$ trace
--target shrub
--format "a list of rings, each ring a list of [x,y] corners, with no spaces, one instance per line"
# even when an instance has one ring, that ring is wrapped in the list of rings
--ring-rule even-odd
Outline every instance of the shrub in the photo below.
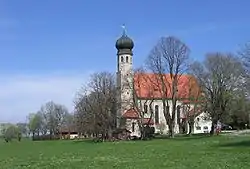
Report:
[[[145,131],[144,135],[145,137],[143,138],[148,139],[152,139],[154,137],[155,129],[154,127],[146,126],[144,129],[144,133]]]
[[[50,136],[52,135],[42,135],[40,136],[34,136],[32,140],[34,141],[38,141],[53,140],[59,140],[60,138],[60,136],[58,135],[53,136],[55,135]]]

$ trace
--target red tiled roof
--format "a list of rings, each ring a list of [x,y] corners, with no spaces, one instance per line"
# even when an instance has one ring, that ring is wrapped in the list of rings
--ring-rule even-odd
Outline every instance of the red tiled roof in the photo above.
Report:
[[[133,108],[126,110],[124,114],[122,116],[126,118],[130,118],[134,119],[135,118],[139,118],[139,116],[137,112],[134,108]]]
[[[133,119],[138,119],[139,117],[139,116],[136,110],[132,108],[126,111],[125,112],[122,116],[126,118]],[[153,119],[151,118],[144,118],[143,120],[143,124],[148,124],[149,122],[149,125],[153,125],[154,123]]]
[[[159,75],[151,73],[136,73],[134,76],[134,86],[136,93],[139,98],[161,98],[165,97],[167,98],[171,98],[172,85],[171,78],[170,74],[167,74],[163,75],[164,86],[165,84],[167,89],[166,93],[163,93],[160,77],[162,76],[160,75]],[[200,89],[198,85],[197,81],[193,76],[189,75],[183,75],[179,76],[177,88],[178,92],[177,94],[177,98],[182,99],[188,99],[196,97],[201,94],[200,93]]]

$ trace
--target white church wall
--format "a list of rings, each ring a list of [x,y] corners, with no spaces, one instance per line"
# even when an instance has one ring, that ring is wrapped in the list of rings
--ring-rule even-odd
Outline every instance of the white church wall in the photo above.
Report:
[[[169,128],[166,122],[163,111],[163,105],[161,100],[154,100],[152,104],[153,108],[153,114],[152,118],[154,122],[155,131],[156,133],[160,133],[167,134],[169,130]],[[195,118],[194,131],[194,133],[199,133],[210,132],[212,123],[211,120],[207,119],[205,113],[201,113],[200,115]],[[138,104],[142,104],[143,109],[145,107],[143,106],[145,101],[148,106],[148,112],[149,113],[145,114],[144,118],[149,118],[150,116],[150,112],[149,107],[150,101],[144,100],[140,100],[139,99]],[[155,121],[155,106],[158,105],[159,107],[159,124],[156,124]],[[177,123],[177,113],[175,113],[175,133],[179,133],[179,126]],[[170,99],[168,102],[169,106],[169,110],[172,115],[172,102]],[[182,106],[182,101],[177,101],[177,106]],[[184,116],[183,109],[181,109],[180,116],[182,117]],[[194,109],[194,105],[192,104],[188,106],[190,106],[190,110]]]
[[[168,133],[169,129],[168,125],[166,123],[165,117],[163,111],[163,105],[162,100],[154,100],[152,104],[153,112],[154,110],[153,115],[152,117],[154,122],[155,132],[158,133],[162,132],[162,126],[165,126],[165,129],[163,130],[164,134]],[[155,106],[158,105],[159,107],[159,124],[156,124],[155,121]],[[179,133],[179,127],[177,123],[177,113],[175,113],[175,129],[175,133]],[[146,102],[147,106],[148,105],[148,110],[149,108],[150,104],[150,101],[144,100],[140,100],[139,99],[138,104],[142,104],[142,105]],[[169,109],[171,116],[172,114],[172,101],[170,100],[168,100]],[[150,117],[150,113],[149,110],[148,111],[147,115],[146,113],[144,117],[144,118],[148,118]],[[177,101],[177,106],[180,105],[181,107],[182,103],[181,101]],[[182,113],[182,108],[181,110],[181,115]]]
[[[131,131],[130,137],[131,136],[140,137],[141,135],[140,129],[138,123],[136,119],[127,119],[126,124],[126,126],[127,130]]]

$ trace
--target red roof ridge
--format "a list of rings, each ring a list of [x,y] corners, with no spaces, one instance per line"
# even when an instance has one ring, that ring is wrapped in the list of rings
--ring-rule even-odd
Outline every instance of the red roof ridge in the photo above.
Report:
[[[139,119],[139,117],[138,112],[134,109],[136,108],[131,108],[127,110],[125,110],[125,111],[122,116],[122,117],[130,119]],[[143,124],[147,124],[152,125],[154,124],[154,122],[153,118],[143,118]]]
[[[122,115],[123,117],[128,118],[138,118],[139,117],[138,113],[134,108],[130,108],[130,109],[124,111],[124,113]]]

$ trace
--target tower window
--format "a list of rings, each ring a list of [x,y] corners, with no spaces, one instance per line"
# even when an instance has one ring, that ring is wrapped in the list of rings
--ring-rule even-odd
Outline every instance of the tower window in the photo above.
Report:
[[[126,63],[130,62],[129,61],[129,59],[127,55],[126,57]]]
[[[124,59],[121,55],[121,62],[124,62]]]

